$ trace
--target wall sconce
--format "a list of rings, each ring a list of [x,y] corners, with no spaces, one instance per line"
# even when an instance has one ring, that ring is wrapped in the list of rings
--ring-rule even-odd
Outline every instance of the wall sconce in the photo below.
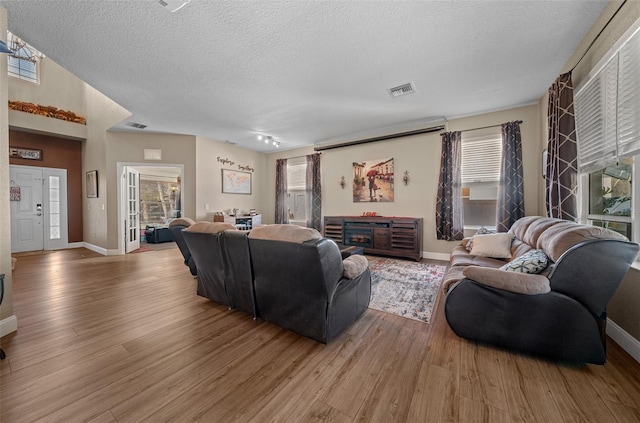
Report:
[[[402,181],[406,187],[409,184],[410,180],[409,173],[407,169],[406,171],[405,169],[404,174],[402,178]]]
[[[339,183],[342,189],[345,189],[346,183],[345,178],[346,177],[342,176],[340,181]]]

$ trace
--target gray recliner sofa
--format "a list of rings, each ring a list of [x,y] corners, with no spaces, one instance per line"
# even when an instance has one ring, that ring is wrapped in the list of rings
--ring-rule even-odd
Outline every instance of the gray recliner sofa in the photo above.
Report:
[[[371,292],[371,277],[366,258],[360,255],[343,259],[337,245],[331,240],[323,238],[316,230],[293,225],[267,225],[254,228],[249,234],[249,247],[254,276],[256,306],[261,317],[268,321],[323,343],[328,343],[356,321],[368,308]]]
[[[603,364],[606,360],[606,306],[638,253],[639,246],[614,231],[557,219],[534,216],[522,218],[513,225],[509,232],[513,237],[510,257],[501,260],[471,255],[463,246],[456,247],[451,255],[451,266],[446,275],[443,287],[446,293],[445,312],[447,322],[456,334],[467,339],[570,362]],[[498,269],[508,262],[534,249],[543,250],[549,259],[549,266],[540,274],[526,274]]]

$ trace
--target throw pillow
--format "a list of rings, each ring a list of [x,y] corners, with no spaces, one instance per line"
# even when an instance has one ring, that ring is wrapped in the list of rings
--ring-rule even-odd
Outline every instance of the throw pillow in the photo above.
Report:
[[[475,235],[473,238],[473,245],[470,254],[478,256],[494,258],[501,258],[503,259],[511,257],[511,246],[513,235],[508,233],[497,233],[495,234]]]
[[[487,229],[486,227],[482,226],[476,231],[477,232],[473,235],[479,235],[492,234],[497,232],[495,230]],[[473,242],[473,237],[469,238],[467,238],[463,239],[463,245],[467,251],[471,251],[472,250]]]
[[[360,275],[367,269],[368,265],[368,260],[362,255],[351,255],[343,260],[343,276],[348,279],[353,279]]]
[[[548,266],[548,259],[543,250],[532,250],[518,257],[500,268],[502,270],[521,273],[536,274],[541,272]]]
[[[469,266],[463,269],[463,275],[467,278],[486,286],[500,289],[522,294],[532,295],[545,294],[550,292],[550,282],[545,276],[536,274],[528,274],[509,272],[503,270],[476,266]]]

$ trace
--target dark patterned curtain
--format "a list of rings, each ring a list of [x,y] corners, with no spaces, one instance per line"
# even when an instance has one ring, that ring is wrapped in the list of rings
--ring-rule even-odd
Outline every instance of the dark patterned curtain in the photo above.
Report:
[[[308,193],[309,203],[309,213],[307,213],[307,227],[314,228],[319,231],[321,230],[321,191],[320,168],[320,153],[306,155],[306,161],[307,165],[306,170],[306,192]]]
[[[548,154],[545,181],[546,206],[547,216],[573,221],[577,221],[577,203],[576,198],[577,176],[577,155],[576,134],[573,101],[573,90],[570,72],[559,76],[555,82],[549,89],[548,114],[548,121],[549,133],[547,149]]]
[[[515,221],[524,216],[524,193],[523,176],[522,149],[520,127],[521,120],[507,123],[501,125],[502,139],[502,158],[499,187],[498,188],[498,200],[496,210],[496,226],[498,232],[507,232]]]
[[[441,165],[436,206],[436,221],[437,239],[446,240],[460,240],[464,237],[463,222],[463,213],[461,193],[461,131],[442,133],[442,142]]]
[[[289,223],[287,205],[287,159],[278,159],[276,162],[276,188],[275,211],[275,224],[284,224]]]

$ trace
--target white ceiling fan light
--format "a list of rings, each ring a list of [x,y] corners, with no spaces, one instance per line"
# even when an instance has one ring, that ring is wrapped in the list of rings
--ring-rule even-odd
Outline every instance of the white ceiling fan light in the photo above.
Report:
[[[159,4],[172,12],[176,12],[182,8],[189,3],[190,3],[191,0],[159,0],[158,2]]]

